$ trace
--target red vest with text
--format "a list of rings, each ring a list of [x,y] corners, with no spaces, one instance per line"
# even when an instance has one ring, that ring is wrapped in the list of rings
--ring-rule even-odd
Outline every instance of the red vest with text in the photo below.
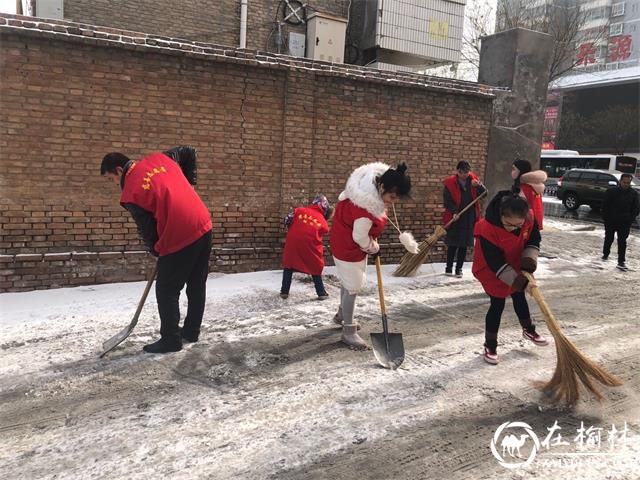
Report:
[[[530,207],[533,211],[534,216],[538,224],[539,230],[543,229],[544,208],[542,199],[542,195],[538,194],[533,187],[527,184],[521,184],[520,188],[526,199]]]
[[[341,201],[337,204],[331,229],[330,242],[331,252],[334,257],[340,260],[350,262],[358,262],[364,259],[367,255],[353,239],[353,226],[356,219],[364,217],[370,219],[373,223],[369,231],[369,236],[376,239],[381,235],[387,222],[387,217],[377,218],[370,213],[365,209],[357,206],[348,199]]]
[[[157,223],[158,240],[154,248],[161,257],[178,251],[196,241],[213,228],[209,211],[192,186],[188,182],[177,163],[162,153],[153,153],[132,165],[127,171],[120,201],[122,205],[132,203],[152,213]]]
[[[457,175],[453,175],[444,179],[443,183],[451,195],[454,202],[459,209],[460,207],[462,195]],[[446,225],[453,217],[453,212],[447,209],[445,209],[443,213],[443,225]],[[476,203],[474,208],[476,212],[476,221],[481,218],[481,213],[480,204]],[[477,197],[477,192],[475,187],[471,187],[471,196],[474,201]],[[478,177],[471,171],[469,177],[473,180],[478,180]]]
[[[493,225],[485,219],[481,219],[475,226],[474,231],[475,241],[472,274],[479,280],[487,294],[500,298],[505,298],[514,292],[511,286],[500,280],[487,264],[484,255],[479,239],[484,238],[501,250],[506,262],[519,274],[522,253],[531,234],[533,226],[533,221],[527,218],[518,235],[509,232],[500,226]]]
[[[312,275],[321,275],[324,267],[324,258],[323,235],[328,233],[329,229],[321,207],[314,205],[309,207],[295,208],[293,219],[288,231],[286,238],[282,263],[283,267]]]

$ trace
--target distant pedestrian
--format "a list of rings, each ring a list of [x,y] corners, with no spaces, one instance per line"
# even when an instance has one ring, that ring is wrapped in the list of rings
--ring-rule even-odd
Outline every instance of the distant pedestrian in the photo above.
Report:
[[[626,260],[626,249],[627,245],[626,241],[629,235],[631,226],[633,222],[640,212],[640,204],[638,192],[631,187],[634,177],[630,174],[623,174],[617,187],[611,188],[606,192],[602,209],[602,214],[605,226],[605,234],[602,259],[607,260],[609,256],[614,237],[617,234],[618,254],[618,263],[617,268],[622,271],[627,271]]]
[[[530,162],[526,160],[517,159],[513,162],[511,176],[514,181],[513,190],[520,191],[520,195],[526,199],[529,205],[532,210],[540,230],[543,230],[544,207],[543,206],[542,196],[544,192],[547,175],[543,170],[533,170]]]
[[[325,195],[317,195],[309,206],[297,208],[285,218],[285,224],[288,228],[283,255],[283,277],[280,295],[283,299],[288,298],[292,280],[293,272],[305,273],[312,276],[317,296],[321,300],[327,299],[328,295],[323,284],[322,273],[324,266],[324,253],[323,236],[329,232],[328,222],[333,210]]]
[[[456,260],[455,275],[461,277],[462,271],[468,248],[473,247],[473,232],[475,223],[481,218],[480,202],[475,203],[475,208],[470,208],[460,217],[460,212],[486,190],[475,173],[471,171],[471,164],[464,160],[457,163],[455,174],[447,177],[443,180],[443,203],[445,209],[443,215],[443,224],[447,224],[452,219],[456,220],[447,230],[446,237],[444,241],[447,246],[447,257],[445,274],[452,275],[454,260]]]

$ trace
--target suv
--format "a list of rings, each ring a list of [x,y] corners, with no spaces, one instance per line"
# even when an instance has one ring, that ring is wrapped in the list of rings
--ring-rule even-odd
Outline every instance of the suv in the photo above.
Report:
[[[565,173],[558,181],[557,196],[568,210],[577,210],[582,204],[587,204],[593,209],[599,209],[602,205],[606,191],[610,188],[617,186],[623,173],[615,170],[577,169],[572,169]],[[640,193],[640,179],[633,177],[631,187]]]

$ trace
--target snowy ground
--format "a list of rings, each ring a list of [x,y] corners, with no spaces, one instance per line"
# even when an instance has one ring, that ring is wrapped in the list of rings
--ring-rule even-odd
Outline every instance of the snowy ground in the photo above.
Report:
[[[509,301],[504,313],[500,335],[500,366],[488,366],[481,357],[487,299],[466,265],[463,279],[444,277],[442,265],[425,265],[417,278],[401,279],[391,277],[392,266],[385,267],[387,306],[392,330],[402,332],[407,353],[400,370],[392,371],[378,367],[371,351],[355,352],[343,347],[331,322],[339,289],[328,268],[329,301],[316,301],[311,282],[296,281],[286,302],[279,298],[280,271],[210,276],[202,340],[178,353],[162,356],[143,354],[140,347],[156,337],[159,324],[153,293],[132,336],[108,358],[96,358],[101,342],[128,324],[144,286],[142,282],[0,295],[0,479],[65,478],[175,478],[310,479],[343,478],[409,479],[564,478],[571,474],[590,479],[616,478],[637,479],[640,475],[640,319],[640,236],[636,231],[629,240],[630,273],[617,272],[613,261],[599,261],[603,229],[581,230],[582,224],[546,220],[541,265],[538,275],[541,288],[566,334],[589,356],[625,381],[623,387],[606,390],[603,404],[585,397],[575,409],[553,406],[531,383],[550,379],[555,363],[555,349],[535,347],[522,339]],[[542,442],[556,420],[569,446],[542,447],[531,464],[519,469],[503,468],[489,446],[498,427],[506,422],[526,422]],[[358,299],[356,315],[363,326],[362,335],[381,331],[374,272],[371,267],[369,292]],[[580,426],[602,429],[601,445],[580,449],[575,440]],[[607,443],[607,430],[623,428],[625,421],[629,430],[627,445]],[[547,332],[533,299],[530,303],[542,333]],[[525,439],[521,454],[527,458],[534,442]],[[506,453],[505,462],[516,462]]]

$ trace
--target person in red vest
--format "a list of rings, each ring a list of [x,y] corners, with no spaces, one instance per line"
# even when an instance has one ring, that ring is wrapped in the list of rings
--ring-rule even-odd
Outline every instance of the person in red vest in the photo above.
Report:
[[[305,273],[312,276],[318,298],[323,301],[328,298],[322,279],[322,273],[324,266],[324,256],[323,235],[329,232],[328,221],[332,213],[332,209],[328,200],[324,195],[318,195],[313,200],[310,206],[297,208],[285,218],[285,224],[288,228],[285,244],[282,264],[284,269],[280,296],[284,299],[288,298],[294,271]]]
[[[341,297],[339,309],[334,318],[334,322],[343,326],[341,341],[354,349],[366,349],[367,345],[357,332],[359,326],[353,322],[353,316],[356,297],[366,283],[366,268],[368,255],[378,253],[379,247],[377,240],[382,233],[388,220],[386,212],[387,205],[409,196],[411,188],[410,178],[406,172],[407,168],[403,162],[394,169],[383,163],[378,162],[364,165],[354,170],[349,177],[345,189],[340,195],[333,219],[330,236],[330,246],[338,276],[341,282]]]
[[[537,333],[531,317],[524,290],[533,287],[522,273],[524,271],[532,273],[536,270],[541,238],[537,223],[525,199],[519,196],[519,192],[501,191],[492,200],[487,208],[485,217],[476,224],[474,234],[476,239],[472,272],[490,298],[490,306],[485,319],[484,359],[489,363],[498,364],[497,339],[501,318],[505,305],[506,297],[511,296],[516,314],[523,329],[523,336],[538,346],[544,346],[548,344],[547,340]]]
[[[190,147],[178,147],[170,151],[153,153],[138,161],[133,161],[123,154],[115,152],[108,154],[103,158],[100,171],[103,176],[119,185],[121,189],[120,204],[130,212],[137,225],[139,233],[151,254],[157,257],[156,295],[161,324],[159,340],[143,347],[144,351],[150,353],[167,353],[181,350],[183,341],[194,342],[198,341],[205,305],[206,287],[212,238],[212,224],[209,211],[193,187],[196,182],[196,151]],[[183,328],[179,328],[180,315],[179,300],[180,292],[186,283],[188,306]]]
[[[447,258],[445,274],[452,275],[454,259],[456,260],[455,276],[461,277],[467,249],[473,246],[473,231],[475,223],[481,218],[480,202],[476,203],[474,208],[470,208],[461,217],[459,213],[486,190],[476,174],[472,172],[469,161],[459,161],[456,167],[456,173],[444,179],[443,198],[444,207],[443,218],[444,226],[453,219],[457,220],[448,227],[444,242],[447,247]]]
[[[526,160],[516,159],[512,165],[511,175],[514,182],[513,189],[520,189],[520,195],[524,197],[532,210],[540,230],[543,230],[544,207],[543,206],[542,196],[544,192],[547,175],[543,170],[533,170],[530,162]]]

